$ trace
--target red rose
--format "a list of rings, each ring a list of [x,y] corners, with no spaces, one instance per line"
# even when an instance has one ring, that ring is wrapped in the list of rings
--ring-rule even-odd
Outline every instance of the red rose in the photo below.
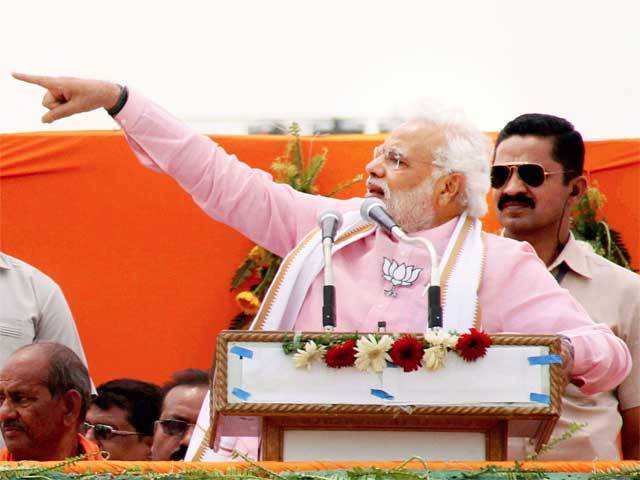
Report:
[[[485,356],[487,348],[491,345],[492,342],[490,337],[485,333],[474,328],[471,328],[469,333],[460,336],[455,347],[458,353],[465,361],[469,362],[474,361],[481,357]]]
[[[353,366],[355,362],[356,349],[355,351],[356,344],[356,340],[349,340],[341,344],[335,345],[328,349],[324,357],[326,365],[332,368],[337,368]]]
[[[414,336],[404,335],[393,343],[389,352],[391,358],[394,364],[400,367],[402,367],[405,372],[411,372],[420,368],[424,352],[424,344],[416,339]]]

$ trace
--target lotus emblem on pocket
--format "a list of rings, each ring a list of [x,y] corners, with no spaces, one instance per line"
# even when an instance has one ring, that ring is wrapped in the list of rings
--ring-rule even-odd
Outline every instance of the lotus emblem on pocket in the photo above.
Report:
[[[399,264],[394,260],[384,257],[382,271],[383,269],[383,278],[391,283],[391,288],[387,290],[384,290],[385,295],[393,297],[397,296],[396,287],[408,287],[413,285],[423,269],[412,265],[408,266],[404,263]]]

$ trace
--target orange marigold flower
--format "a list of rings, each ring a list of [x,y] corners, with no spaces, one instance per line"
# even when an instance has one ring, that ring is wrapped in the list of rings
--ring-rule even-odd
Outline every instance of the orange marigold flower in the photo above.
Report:
[[[244,291],[239,293],[236,297],[236,301],[244,313],[249,315],[253,315],[257,313],[260,307],[260,300],[252,292],[248,291]]]
[[[249,259],[253,261],[255,263],[259,265],[263,262],[266,257],[267,253],[267,251],[263,248],[257,245],[255,245],[250,251],[248,255]]]

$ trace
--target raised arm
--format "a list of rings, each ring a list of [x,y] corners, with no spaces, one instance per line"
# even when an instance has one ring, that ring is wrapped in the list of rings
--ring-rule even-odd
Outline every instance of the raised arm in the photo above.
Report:
[[[128,99],[115,118],[123,129],[129,144],[141,163],[150,168],[170,175],[189,193],[200,207],[213,218],[234,228],[266,248],[280,255],[287,254],[314,225],[318,212],[332,208],[352,208],[337,200],[299,193],[287,185],[275,183],[266,172],[251,168],[225,152],[222,148],[206,136],[199,135],[158,106],[133,90],[128,92]],[[47,88],[42,104],[50,110],[42,119],[47,123],[75,114],[100,108],[111,109],[120,104],[122,89],[119,85],[103,81],[61,77],[49,77],[15,74],[15,78]]]

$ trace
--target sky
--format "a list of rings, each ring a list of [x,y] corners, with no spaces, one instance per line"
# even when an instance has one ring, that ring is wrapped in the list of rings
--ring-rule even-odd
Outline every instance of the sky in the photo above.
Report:
[[[533,111],[561,115],[572,121],[587,139],[640,137],[640,4],[637,0],[587,1],[562,0],[512,1],[503,0],[391,1],[326,0],[220,1],[183,0],[176,2],[110,0],[106,2],[60,0],[56,2],[23,0],[5,5],[0,33],[0,132],[51,130],[115,129],[117,125],[103,112],[93,112],[48,125],[40,124],[42,93],[38,87],[21,84],[10,77],[10,71],[107,79],[129,85],[199,130],[208,133],[233,133],[249,121],[264,119],[360,118],[369,124],[427,100],[462,108],[482,130],[494,131],[519,114]]]

